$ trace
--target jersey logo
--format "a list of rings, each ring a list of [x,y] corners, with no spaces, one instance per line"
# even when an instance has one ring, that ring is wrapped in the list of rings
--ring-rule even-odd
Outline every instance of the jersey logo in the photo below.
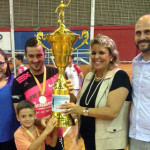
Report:
[[[19,83],[19,84],[26,80],[28,77],[32,77],[31,76],[28,71],[27,73],[23,74],[16,79]]]
[[[48,84],[49,87],[51,87],[55,84]]]

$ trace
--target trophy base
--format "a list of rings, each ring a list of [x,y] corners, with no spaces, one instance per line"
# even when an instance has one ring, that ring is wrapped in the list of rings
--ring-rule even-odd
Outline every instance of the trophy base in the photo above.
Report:
[[[57,118],[58,122],[56,127],[69,127],[75,125],[74,119],[73,119],[71,115],[63,115],[63,114],[59,112],[55,112],[55,110],[52,114],[52,118],[53,117]]]

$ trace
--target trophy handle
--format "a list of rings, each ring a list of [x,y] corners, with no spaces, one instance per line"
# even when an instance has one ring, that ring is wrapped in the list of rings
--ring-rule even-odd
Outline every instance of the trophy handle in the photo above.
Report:
[[[43,32],[37,32],[37,34],[36,38],[38,42],[38,45],[42,45],[42,48],[43,46],[46,50],[47,49],[52,52],[52,49],[50,49],[43,44],[41,40],[44,39],[42,40],[46,40],[47,39],[45,35],[43,35]]]
[[[84,37],[84,39],[82,43],[80,45],[73,49],[73,51],[76,50],[83,45],[86,44],[88,45],[89,34],[87,30],[83,30],[82,33],[81,37],[78,38],[81,39]]]

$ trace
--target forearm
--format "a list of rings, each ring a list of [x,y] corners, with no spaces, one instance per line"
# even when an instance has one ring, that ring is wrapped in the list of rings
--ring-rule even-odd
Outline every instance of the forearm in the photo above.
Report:
[[[112,120],[117,117],[119,113],[112,110],[110,109],[112,108],[106,107],[102,107],[100,108],[89,108],[89,112],[88,115],[89,117],[93,117],[102,119],[107,120]]]
[[[52,138],[50,146],[55,147],[57,143],[58,135],[58,128],[55,128],[53,131]]]
[[[29,150],[37,150],[41,145],[43,141],[44,143],[44,141],[48,134],[47,132],[43,131],[41,135],[32,143],[31,144],[28,149]]]

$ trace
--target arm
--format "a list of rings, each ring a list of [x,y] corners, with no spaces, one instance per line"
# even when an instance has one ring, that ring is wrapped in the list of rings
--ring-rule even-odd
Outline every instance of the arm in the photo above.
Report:
[[[72,0],[69,0],[68,4],[65,6],[69,6],[69,5],[71,1]]]
[[[108,98],[107,105],[105,107],[95,108],[89,108],[89,115],[87,116],[98,118],[107,120],[111,120],[117,117],[126,98],[129,92],[127,88],[121,87],[115,90],[110,92],[108,96]],[[59,107],[64,109],[65,108],[70,109],[68,110],[63,112],[66,114],[78,114],[82,115],[83,114],[83,110],[85,110],[85,107],[83,107],[76,105],[72,103],[65,103],[67,104],[63,104]],[[117,99],[117,103],[116,101]]]
[[[18,103],[13,103],[14,109],[17,116],[17,107]]]
[[[129,78],[127,74],[122,70],[121,70],[116,73],[111,86],[110,91],[108,94],[107,102],[106,106],[97,108],[89,108],[89,116],[104,119],[113,119],[118,116],[119,113],[121,109],[123,104],[127,97],[128,95],[128,100],[132,99],[131,98],[131,91],[130,94],[129,91],[131,90],[131,86]],[[71,113],[73,113],[82,114],[85,109],[85,107],[77,106],[71,103],[69,104],[63,104],[66,105],[64,108],[66,107],[69,108],[68,114]],[[63,113],[67,113],[67,110],[66,112]],[[129,93],[129,95],[127,94]]]
[[[39,137],[32,143],[31,144],[28,149],[29,150],[37,150],[45,139],[47,137],[57,124],[57,119],[55,118],[51,118],[48,122],[46,128],[45,129]]]
[[[58,6],[55,11],[56,13],[57,11],[59,7],[60,6]]]
[[[80,71],[79,76],[81,79],[81,85],[82,85],[84,78],[83,72],[81,72]]]
[[[55,127],[53,131],[52,130],[52,135],[48,135],[46,139],[46,144],[52,146],[50,147],[55,147],[57,143],[58,135],[58,127]]]

